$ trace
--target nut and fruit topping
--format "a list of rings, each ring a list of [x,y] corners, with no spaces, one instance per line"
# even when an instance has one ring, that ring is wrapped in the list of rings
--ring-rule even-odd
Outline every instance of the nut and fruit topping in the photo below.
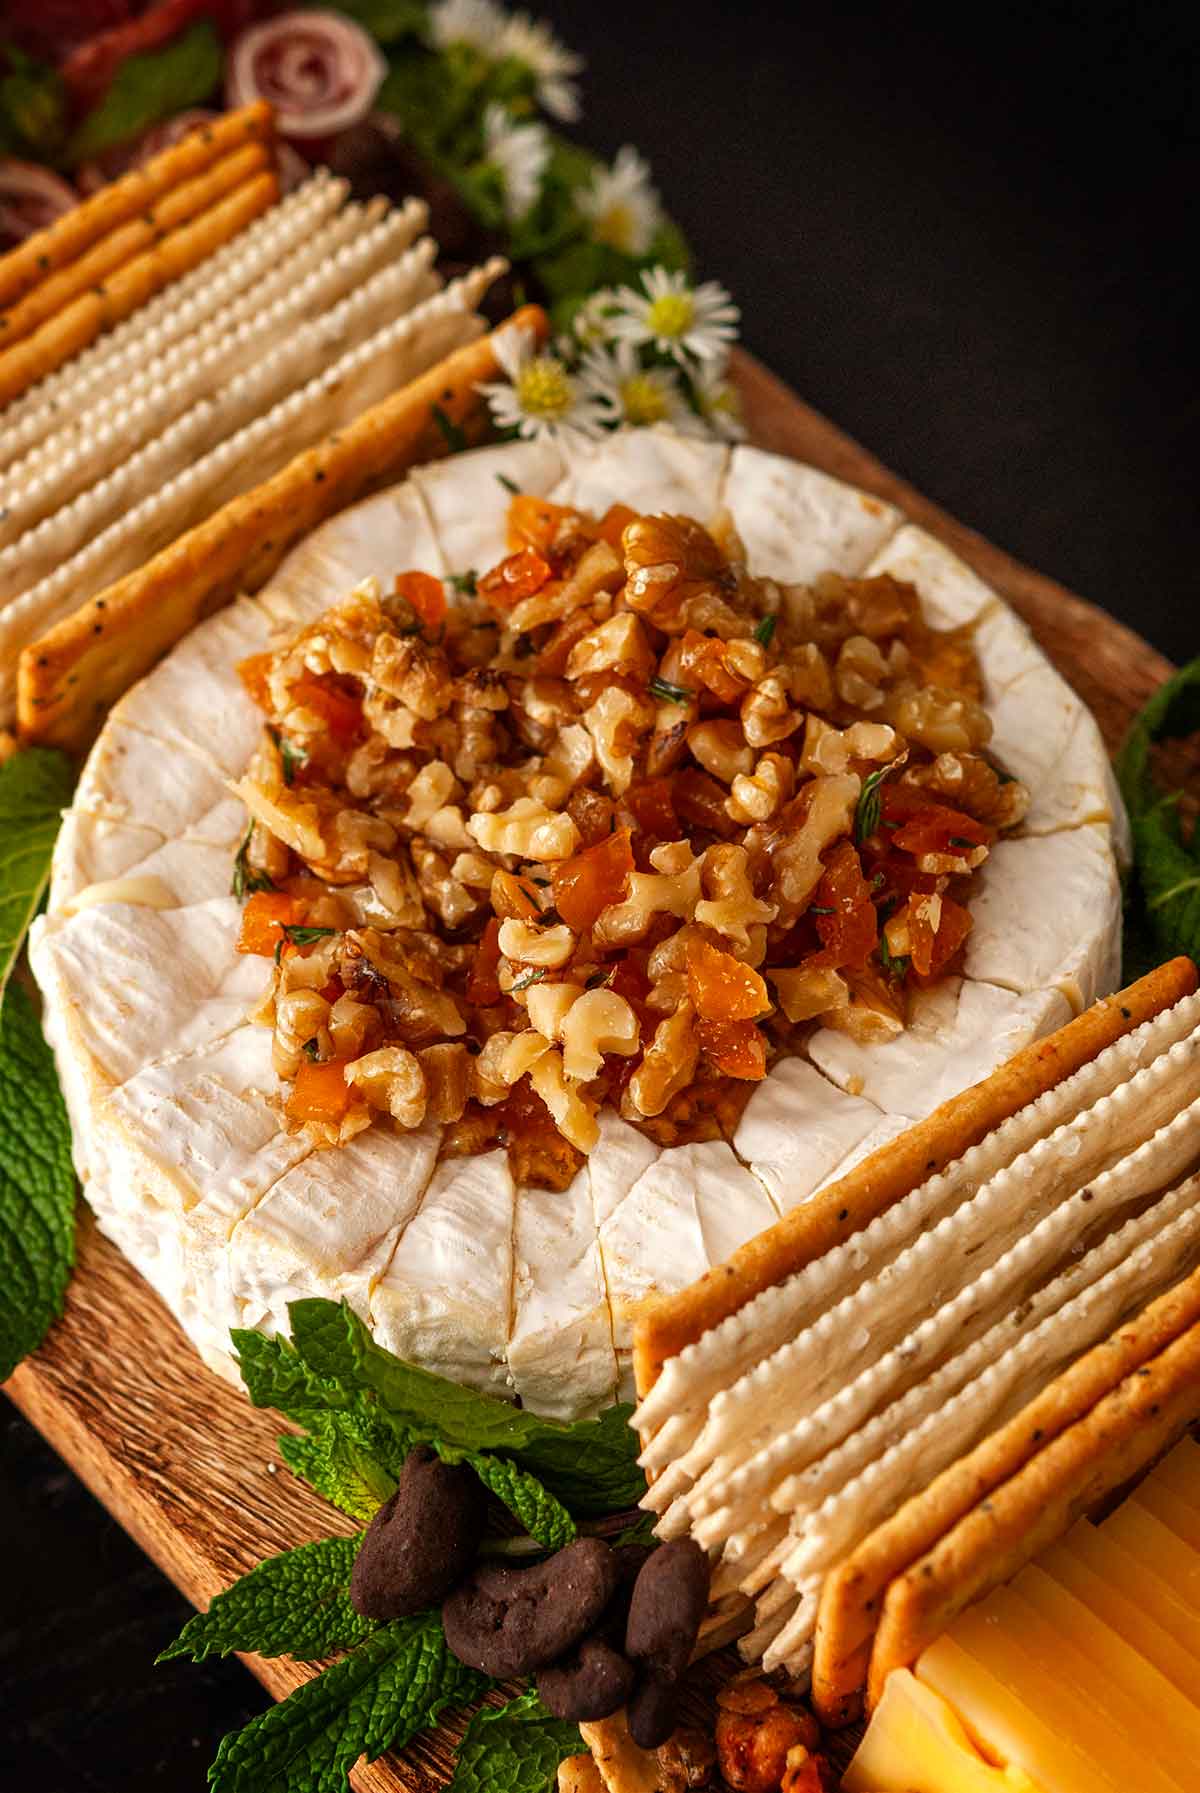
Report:
[[[447,1155],[506,1147],[518,1182],[564,1188],[594,1145],[605,1102],[663,1145],[731,1135],[754,1084],[820,1024],[873,1040],[902,1031],[913,992],[957,969],[970,928],[970,883],[998,834],[1023,819],[1029,794],[987,758],[990,728],[969,633],[929,628],[914,589],[887,576],[786,587],[751,577],[731,529],[716,538],[694,520],[615,509],[602,520],[522,495],[509,508],[509,555],[452,599],[429,574],[401,571],[389,593],[371,579],[288,642],[241,665],[246,690],[265,713],[261,742],[238,788],[251,822],[235,864],[234,888],[246,901],[237,949],[272,961],[272,983],[255,1016],[271,1028],[289,1125],[331,1146],[386,1116],[401,1129],[439,1122]]]

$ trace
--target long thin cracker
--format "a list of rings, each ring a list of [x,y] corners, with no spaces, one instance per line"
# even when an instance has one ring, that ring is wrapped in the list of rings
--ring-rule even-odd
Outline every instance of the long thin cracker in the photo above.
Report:
[[[62,623],[21,655],[18,721],[24,738],[80,748],[90,739],[105,710],[202,616],[218,608],[240,590],[255,591],[266,581],[295,542],[315,525],[416,462],[445,453],[445,436],[433,413],[435,405],[451,423],[479,436],[485,423],[476,387],[496,374],[495,333],[463,349],[295,459],[269,481],[232,502]],[[525,307],[502,329],[525,328],[544,339],[549,324],[539,307]]]
[[[169,189],[189,180],[228,152],[249,142],[271,143],[275,126],[271,107],[265,102],[256,102],[199,128],[143,165],[132,170],[21,243],[0,260],[0,305],[11,306],[48,276],[68,265],[108,233],[145,210]]]
[[[967,1607],[1007,1581],[1108,1496],[1147,1467],[1194,1420],[1200,1408],[1200,1321],[1195,1321],[1180,1336],[1142,1364],[988,1498],[984,1498],[925,1555],[889,1585],[872,1654],[869,1687],[877,1697],[892,1666],[910,1665]]]
[[[644,1398],[656,1381],[664,1363],[761,1293],[845,1241],[919,1184],[947,1166],[999,1124],[1084,1065],[1106,1047],[1197,988],[1197,972],[1192,960],[1180,957],[1160,967],[1125,990],[1103,1000],[1053,1034],[1024,1048],[990,1077],[957,1096],[734,1253],[731,1258],[679,1294],[647,1301],[634,1329],[634,1362],[639,1394]]]
[[[0,314],[0,342],[5,350],[27,337],[80,296],[110,277],[113,273],[249,179],[272,168],[270,150],[261,143],[248,143],[221,158],[194,178],[168,190],[158,202],[96,242],[84,255],[41,283],[9,310]]]
[[[1068,1434],[1136,1372],[1200,1321],[1200,1272],[1196,1272],[1071,1365],[1007,1423],[947,1469],[863,1540],[825,1579],[820,1605],[813,1684],[814,1700],[828,1723],[844,1723],[855,1714],[870,1658],[872,1698],[877,1699],[885,1669],[897,1664],[895,1628],[884,1637],[880,1617],[890,1585],[908,1574],[982,1502],[1040,1460],[1048,1445]],[[1054,1496],[1055,1488],[1042,1481],[1041,1497]]]
[[[174,280],[193,268],[248,225],[278,198],[278,180],[274,172],[264,172],[245,182],[233,192],[117,270],[109,279],[83,294],[22,341],[0,355],[0,406],[21,395]]]

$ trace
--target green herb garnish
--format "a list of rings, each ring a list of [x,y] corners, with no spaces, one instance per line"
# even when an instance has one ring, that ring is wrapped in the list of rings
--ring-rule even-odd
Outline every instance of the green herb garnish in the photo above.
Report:
[[[51,856],[63,809],[69,804],[74,781],[73,767],[65,755],[53,749],[32,748],[14,753],[0,767],[0,997],[30,923],[41,902],[49,879]]]
[[[660,700],[686,706],[694,700],[695,693],[691,689],[665,679],[659,675],[650,680],[648,688],[651,694]]]
[[[1134,721],[1115,765],[1129,815],[1134,845],[1134,872],[1127,895],[1125,979],[1141,974],[1166,955],[1183,954],[1200,959],[1200,832],[1186,833],[1179,808],[1179,793],[1162,793],[1155,780],[1151,749],[1160,741],[1184,738],[1200,730],[1200,662],[1197,658],[1159,688]]]
[[[457,453],[466,450],[469,446],[467,438],[461,426],[452,420],[440,405],[434,404],[431,408],[431,415],[446,443],[450,453]]]
[[[814,915],[829,916],[833,915],[837,912],[834,907],[813,904],[809,904],[809,913]]]
[[[280,755],[284,785],[290,788],[293,784],[296,770],[306,765],[310,757],[307,749],[294,743],[278,730],[273,728],[268,731]]]
[[[243,901],[249,894],[260,891],[274,891],[277,887],[267,873],[251,867],[248,861],[248,850],[257,824],[252,820],[235,856],[230,888],[231,894]]]
[[[338,930],[331,927],[314,927],[295,924],[281,924],[281,937],[276,946],[274,956],[276,964],[280,963],[282,948],[285,942],[298,947],[304,947],[312,944],[321,939],[334,935]]]
[[[972,850],[979,844],[966,837],[952,835],[948,837],[950,845],[964,849]]]
[[[754,639],[765,647],[770,645],[776,628],[777,620],[776,615],[767,615],[761,619],[754,631]]]
[[[497,480],[511,495],[515,496],[520,495],[520,489],[514,481],[508,476],[502,472],[497,472],[495,476]]]
[[[547,968],[541,967],[535,967],[522,974],[510,987],[511,992],[519,992],[544,979],[548,975]]]
[[[477,574],[475,569],[470,569],[463,573],[446,575],[446,582],[456,591],[462,595],[474,596],[477,592]]]
[[[892,955],[885,932],[881,931],[879,938],[879,953],[882,967],[886,975],[898,982],[902,982],[906,979],[910,965],[910,956]]]
[[[856,844],[861,845],[878,830],[881,820],[881,799],[880,786],[891,768],[884,766],[868,776],[864,781],[856,809],[854,823],[854,837]]]

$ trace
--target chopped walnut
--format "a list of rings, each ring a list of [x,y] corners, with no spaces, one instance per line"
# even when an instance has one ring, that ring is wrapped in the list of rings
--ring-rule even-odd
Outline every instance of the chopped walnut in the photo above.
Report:
[[[531,1024],[551,1043],[561,1041],[563,1025],[572,1006],[583,993],[583,986],[577,983],[567,982],[550,983],[542,982],[531,986],[526,995],[526,1006]]]
[[[807,717],[800,763],[803,770],[814,775],[830,775],[847,772],[853,760],[865,760],[876,764],[889,763],[903,752],[903,743],[894,729],[886,724],[860,720],[840,731],[812,712]]]
[[[466,1046],[460,1042],[441,1042],[422,1049],[416,1054],[425,1080],[428,1102],[427,1111],[429,1119],[442,1124],[460,1120],[470,1094],[470,1070],[472,1061]]]
[[[842,643],[835,666],[834,681],[838,696],[851,707],[868,711],[878,711],[884,700],[882,685],[887,673],[887,664],[878,645],[866,635],[852,635]]]
[[[848,990],[844,979],[835,971],[825,968],[779,968],[768,969],[767,975],[775,987],[779,1005],[789,1022],[799,1023],[813,1018],[848,1002]]]
[[[652,704],[617,685],[610,685],[601,693],[584,713],[582,720],[592,737],[598,762],[615,793],[621,796],[632,781],[637,738],[654,724],[655,714]]]
[[[575,936],[565,924],[541,927],[516,919],[509,919],[502,922],[499,933],[500,952],[507,958],[518,963],[551,968],[562,967],[570,958],[575,946]]]
[[[425,1075],[416,1056],[402,1047],[387,1046],[359,1057],[346,1067],[346,1080],[360,1090],[372,1108],[390,1113],[401,1128],[412,1129],[419,1127],[425,1118],[427,1099]]]
[[[787,679],[782,671],[774,671],[765,675],[742,700],[739,713],[746,740],[753,748],[765,747],[787,737],[799,727],[803,719],[802,712],[791,708]]]
[[[418,638],[381,634],[377,639],[372,659],[370,676],[376,686],[424,721],[432,721],[450,706],[453,696],[453,679],[444,653]]]
[[[673,1097],[691,1083],[698,1061],[700,1048],[693,1006],[689,1000],[684,1000],[672,1015],[660,1022],[644,1054],[641,1065],[630,1080],[627,1091],[628,1103],[636,1115],[651,1116],[661,1114]]]
[[[687,731],[687,744],[694,757],[704,769],[726,784],[731,784],[736,777],[751,773],[755,758],[753,750],[748,744],[739,723],[731,719],[693,724]]]
[[[531,798],[518,798],[508,809],[491,814],[475,813],[467,823],[468,832],[485,851],[514,855],[519,858],[555,861],[567,858],[578,849],[579,832],[566,812],[552,812],[543,804]]]
[[[426,906],[450,930],[458,929],[474,914],[479,905],[479,897],[455,878],[444,856],[435,849],[418,840],[413,840],[410,850],[420,889]]]
[[[593,927],[593,939],[599,946],[618,946],[644,939],[656,914],[672,914],[683,920],[690,919],[702,895],[701,862],[694,858],[687,842],[675,842],[658,847],[650,855],[651,864],[657,869],[651,873],[630,872],[628,882],[628,895],[623,902],[604,908]]]
[[[945,752],[930,765],[910,768],[901,775],[900,782],[923,790],[989,826],[1003,831],[1018,825],[1028,811],[1030,794],[1026,786],[1016,779],[1003,779],[986,760],[975,754]]]
[[[828,711],[833,707],[834,697],[833,675],[827,660],[819,646],[811,641],[790,650],[781,666],[787,678],[789,693],[794,703],[807,710]]]
[[[790,926],[807,906],[824,870],[821,856],[835,840],[851,832],[862,781],[855,774],[813,779],[794,802],[805,803],[802,818],[794,825],[788,825],[788,810],[782,811],[771,826],[775,836],[768,848],[775,877],[773,890],[778,899],[779,921]]]
[[[562,1055],[563,1068],[568,1077],[585,1083],[600,1074],[605,1053],[628,1057],[635,1053],[639,1044],[639,1023],[635,1012],[623,997],[609,989],[595,988],[582,994],[573,1002],[561,1023]]]
[[[549,1110],[559,1130],[569,1142],[585,1153],[593,1149],[599,1134],[594,1107],[589,1105],[565,1076],[562,1057],[556,1048],[550,1047],[535,1060],[530,1071],[531,1084]]]
[[[606,670],[646,682],[655,670],[657,661],[643,625],[634,613],[622,610],[580,638],[571,649],[567,664],[567,678],[574,679]]]
[[[768,752],[760,756],[752,772],[734,778],[725,806],[727,814],[736,822],[746,825],[769,820],[791,796],[794,786],[794,769],[792,761],[779,754]]]
[[[751,947],[751,931],[773,921],[777,913],[776,906],[756,898],[748,878],[748,857],[745,848],[731,844],[718,844],[708,849],[704,858],[702,876],[705,898],[697,903],[693,912],[695,921],[714,930],[745,950]]]
[[[289,1078],[294,1077],[307,1046],[314,1045],[319,1059],[332,1057],[332,1045],[328,1027],[330,1003],[315,990],[299,989],[277,996],[275,1004],[275,1032],[273,1044],[273,1062],[278,1075]]]
[[[906,739],[916,742],[935,755],[962,753],[986,746],[992,735],[992,723],[980,703],[973,698],[933,686],[928,685],[916,688],[901,688],[889,694],[885,707],[886,718]]]

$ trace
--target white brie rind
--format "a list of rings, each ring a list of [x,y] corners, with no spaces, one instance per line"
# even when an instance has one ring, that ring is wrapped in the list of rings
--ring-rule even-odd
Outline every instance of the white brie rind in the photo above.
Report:
[[[906,1031],[888,1042],[861,1044],[828,1027],[818,1031],[807,1045],[812,1061],[843,1090],[854,1090],[890,1114],[916,1121],[962,1090],[983,1079],[1025,1045],[1067,1023],[1073,1011],[1065,996],[1051,988],[1018,995],[994,985],[951,977],[915,996]]]
[[[507,1361],[513,1389],[524,1405],[549,1417],[568,1419],[603,1409],[615,1399],[618,1379],[612,1324],[592,1209],[588,1169],[585,1165],[564,1192],[521,1187],[516,1193],[512,1327],[507,1344]]]
[[[375,1285],[370,1298],[371,1326],[377,1340],[394,1354],[458,1381],[499,1394],[507,1392],[505,1358],[512,1308],[514,1191],[505,1153],[496,1151],[482,1156],[448,1159],[439,1164],[426,1190],[419,1209],[401,1235],[387,1269]]]
[[[59,1007],[67,1049],[81,1052],[98,1087],[120,1085],[163,1055],[202,1044],[228,1032],[241,1021],[248,1006],[261,995],[265,980],[264,962],[229,951],[239,923],[240,905],[230,896],[180,909],[161,909],[118,903],[86,908],[74,915],[48,917],[31,948],[31,961],[47,1002]],[[272,1072],[270,1087],[277,1092],[278,1083]]]
[[[562,477],[566,466],[560,451],[547,441],[518,441],[415,467],[409,477],[425,504],[447,573],[485,572],[509,553],[506,523],[511,484],[518,492],[547,497]]]
[[[838,1173],[848,1154],[871,1134],[883,1117],[875,1104],[844,1092],[799,1057],[782,1059],[751,1096],[733,1139],[734,1150],[766,1188],[781,1213],[806,1200],[824,1182]]]
[[[52,899],[60,915],[100,901],[122,900],[137,904],[139,886],[158,884],[164,898],[156,907],[184,907],[205,902],[230,894],[233,842],[198,839],[186,834],[166,841],[153,832],[78,811],[69,814],[70,836],[61,855],[56,844],[52,878]]]
[[[860,574],[901,522],[900,513],[889,504],[803,464],[741,444],[733,449],[720,502],[732,517],[753,574],[791,584],[809,583],[826,570],[851,575]]]
[[[436,1127],[401,1133],[380,1125],[358,1135],[339,1148],[314,1151],[278,1179],[232,1231],[229,1247],[230,1286],[244,1326],[287,1333],[287,1305],[294,1300],[314,1296],[347,1301],[366,1320],[371,1291],[391,1261],[398,1239],[419,1208],[434,1169],[439,1138]]]
[[[154,737],[124,722],[117,706],[88,757],[75,792],[72,809],[156,830],[163,837],[196,830],[196,825],[228,803],[230,816],[240,807],[228,792],[227,782],[216,763],[191,746],[170,752]]]
[[[731,451],[722,444],[678,434],[665,427],[622,429],[594,444],[577,437],[562,449],[567,470],[563,481],[549,494],[553,500],[601,517],[614,504],[633,502],[643,514],[686,514],[707,526],[713,523],[720,507],[722,484]]]
[[[1119,984],[1122,894],[1108,824],[1093,824],[1050,835],[1000,839],[977,874],[971,897],[972,930],[968,938],[964,967],[967,976],[1024,994],[1049,987],[1059,990],[1077,1014]]]
[[[339,597],[344,597],[367,578],[378,577],[386,593],[388,571],[421,570],[439,578],[456,569],[446,566],[427,509],[415,484],[410,481],[379,493],[326,522],[294,548],[256,599],[274,624],[285,636],[314,621]]]
[[[1001,607],[996,593],[944,544],[916,525],[905,524],[872,559],[866,570],[868,576],[887,574],[916,586],[925,618],[934,628],[951,629],[979,623],[988,612]],[[1029,637],[1032,648],[1031,663],[1041,663],[1042,656]]]
[[[731,1148],[721,1140],[669,1149],[654,1161],[601,1224],[599,1235],[618,1348],[630,1346],[636,1307],[646,1296],[682,1289],[779,1217],[762,1183],[739,1163]]]

